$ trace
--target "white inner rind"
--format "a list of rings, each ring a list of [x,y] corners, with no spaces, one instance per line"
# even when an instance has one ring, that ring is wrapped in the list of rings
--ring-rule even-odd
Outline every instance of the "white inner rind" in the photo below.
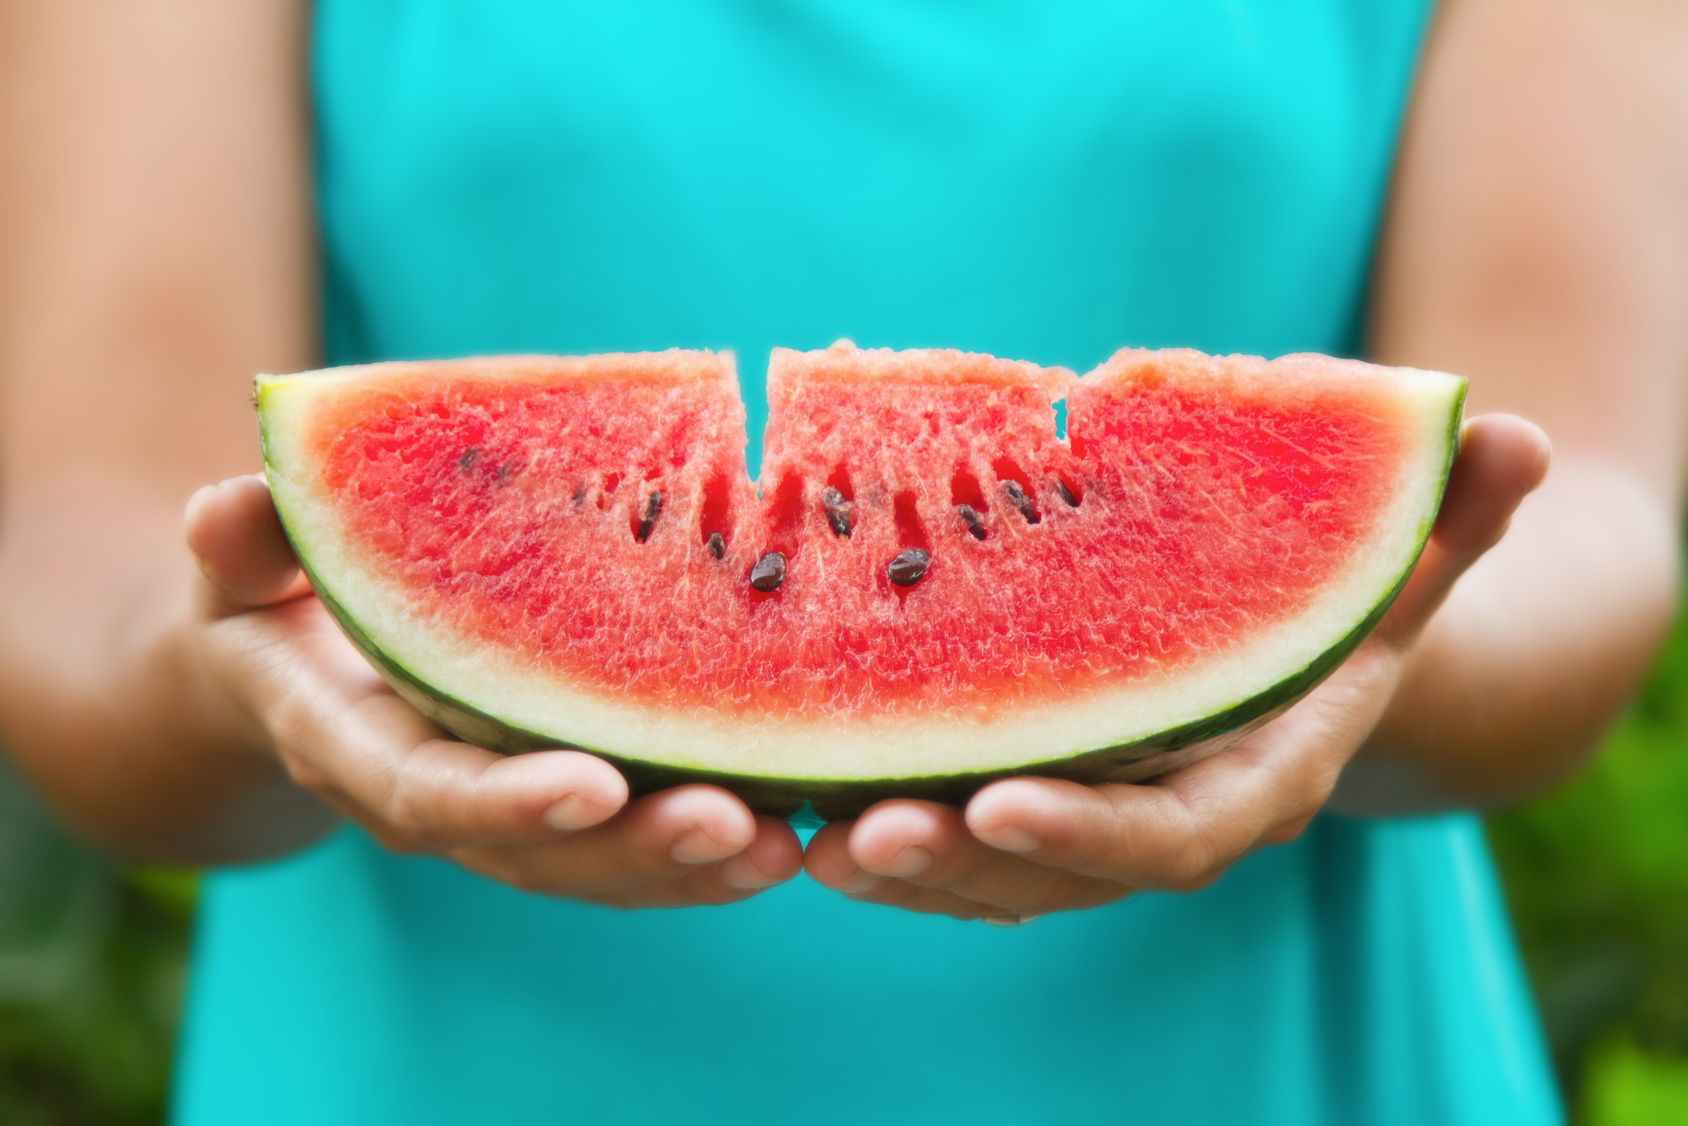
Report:
[[[1464,382],[1445,373],[1401,371],[1401,399],[1417,428],[1398,472],[1393,498],[1378,515],[1376,538],[1361,544],[1305,611],[1239,641],[1232,653],[1166,674],[1122,684],[1081,686],[1043,704],[1018,703],[985,720],[947,714],[833,715],[758,719],[634,703],[579,689],[479,642],[460,643],[411,611],[404,591],[381,578],[348,543],[327,497],[322,496],[300,447],[310,404],[345,376],[312,374],[259,380],[270,488],[297,546],[316,575],[376,647],[420,681],[506,724],[564,742],[658,764],[771,778],[839,780],[910,778],[1012,769],[1133,742],[1216,715],[1274,687],[1316,661],[1358,627],[1411,566],[1435,518],[1454,429],[1451,419]]]

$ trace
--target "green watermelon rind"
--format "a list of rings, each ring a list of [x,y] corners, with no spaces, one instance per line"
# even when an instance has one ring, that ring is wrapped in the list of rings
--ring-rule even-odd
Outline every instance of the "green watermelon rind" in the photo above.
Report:
[[[1301,668],[1254,695],[1208,715],[1127,743],[1041,759],[1034,755],[1015,765],[986,771],[872,778],[764,776],[663,763],[623,756],[605,748],[567,742],[510,724],[430,685],[370,639],[313,566],[310,553],[281,505],[276,506],[283,528],[318,597],[356,649],[382,674],[396,693],[432,721],[463,741],[500,753],[513,754],[552,749],[576,749],[596,755],[618,767],[635,796],[687,784],[714,784],[735,794],[754,811],[790,817],[807,802],[820,817],[831,820],[853,817],[882,799],[905,797],[960,805],[990,782],[1013,776],[1054,777],[1087,784],[1147,780],[1224,749],[1301,700],[1351,656],[1380,623],[1408,581],[1433,528],[1459,445],[1466,388],[1462,381],[1452,400],[1436,499],[1417,529],[1416,547],[1388,590],[1347,634]],[[260,410],[260,430],[266,466],[273,469],[272,444]]]

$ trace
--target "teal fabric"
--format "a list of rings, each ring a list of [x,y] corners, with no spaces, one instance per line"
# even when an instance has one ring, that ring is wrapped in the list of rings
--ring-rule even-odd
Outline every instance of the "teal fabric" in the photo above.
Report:
[[[760,379],[769,346],[940,344],[1085,369],[1125,343],[1268,353],[1353,350],[1379,207],[1426,14],[1423,4],[1364,0],[1002,0],[714,0],[698,3],[318,0],[314,59],[330,361],[516,351],[583,352],[701,346],[737,349],[756,434],[765,415]],[[1478,823],[1466,816],[1370,822],[1323,816],[1296,843],[1256,853],[1200,894],[1140,896],[1011,931],[849,903],[802,878],[735,908],[629,913],[523,895],[431,859],[393,857],[352,828],[285,862],[214,875],[206,884],[173,1117],[181,1126],[238,1123],[810,1122],[1548,1123],[1560,1114]]]

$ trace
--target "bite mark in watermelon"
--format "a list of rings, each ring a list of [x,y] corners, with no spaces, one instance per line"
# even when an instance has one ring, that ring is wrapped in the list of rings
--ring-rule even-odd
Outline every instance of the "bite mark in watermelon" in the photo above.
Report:
[[[844,342],[818,353],[774,352],[768,376],[770,415],[759,491],[744,471],[744,416],[730,356],[696,352],[396,363],[258,379],[258,400],[267,471],[279,514],[318,593],[354,641],[406,699],[463,739],[504,752],[570,745],[606,755],[642,790],[693,780],[718,781],[763,810],[789,812],[806,800],[835,817],[892,794],[959,800],[991,778],[1027,772],[1089,781],[1142,779],[1211,752],[1304,695],[1362,641],[1403,584],[1431,528],[1458,440],[1463,379],[1314,356],[1212,358],[1192,351],[1122,351],[1088,376],[962,352],[859,350]],[[1070,433],[1057,437],[1052,403],[1065,398]]]

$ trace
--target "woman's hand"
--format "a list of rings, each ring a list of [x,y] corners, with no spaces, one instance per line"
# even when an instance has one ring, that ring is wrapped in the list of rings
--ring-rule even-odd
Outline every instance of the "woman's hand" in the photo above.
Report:
[[[1225,751],[1143,785],[1084,785],[1044,778],[1014,778],[994,783],[977,794],[963,810],[930,802],[888,799],[854,821],[828,824],[809,843],[804,867],[815,880],[856,900],[969,919],[1015,924],[1048,912],[1096,907],[1142,889],[1194,890],[1210,883],[1244,855],[1263,845],[1292,841],[1325,803],[1342,771],[1377,725],[1401,679],[1415,641],[1460,574],[1500,539],[1517,504],[1542,481],[1548,464],[1548,441],[1540,429],[1510,415],[1490,415],[1470,420],[1437,523],[1410,581],[1380,627],[1336,673],[1286,713]]]
[[[724,904],[795,876],[802,860],[797,839],[783,820],[756,816],[734,796],[709,785],[686,786],[629,802],[626,782],[612,766],[586,753],[559,750],[507,757],[455,741],[401,700],[348,642],[303,579],[260,478],[243,476],[200,490],[187,507],[186,534],[203,572],[194,613],[203,657],[216,680],[250,720],[254,742],[272,747],[293,780],[363,827],[389,849],[447,855],[468,869],[527,891],[574,897],[622,907]]]

